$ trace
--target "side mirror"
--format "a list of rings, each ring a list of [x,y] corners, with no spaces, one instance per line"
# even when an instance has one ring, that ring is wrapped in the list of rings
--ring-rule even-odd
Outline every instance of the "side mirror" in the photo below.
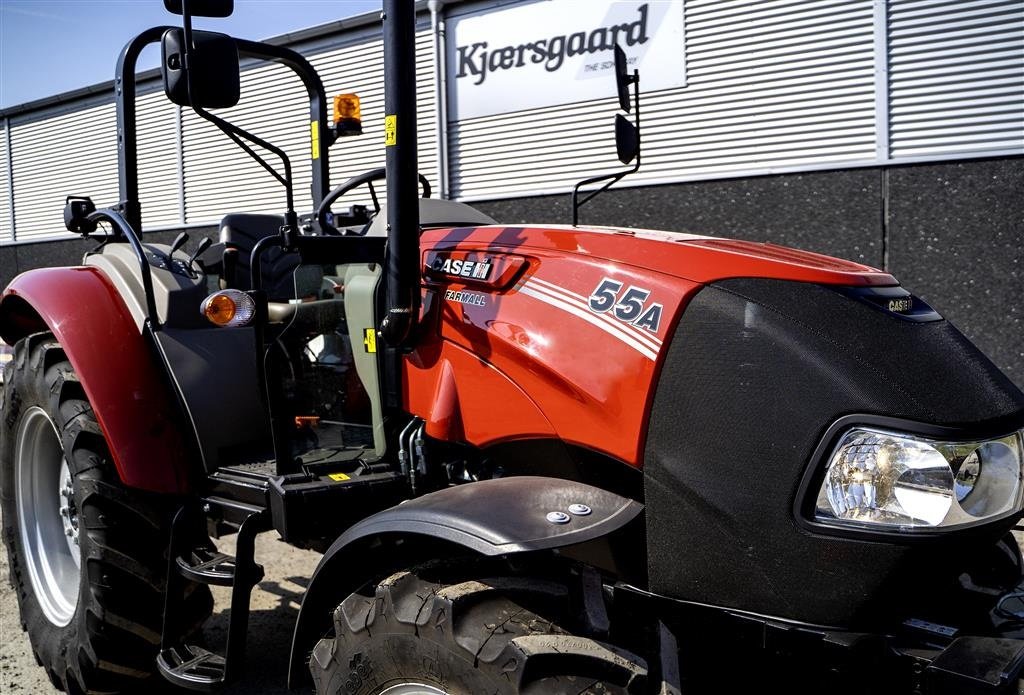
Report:
[[[627,60],[623,50],[617,43],[614,48],[614,52],[615,74],[618,97],[620,106],[627,113],[631,111],[631,103],[629,91],[629,85],[633,83],[634,77],[628,73]]]
[[[621,114],[617,114],[615,122],[615,136],[617,156],[623,164],[628,164],[636,157],[639,151],[639,132],[636,126]]]
[[[233,13],[233,0],[188,0],[187,4],[188,14],[192,16],[219,18],[228,17]],[[183,0],[164,0],[165,9],[169,12],[178,15],[183,15]]]
[[[89,197],[81,196],[67,196],[63,215],[66,229],[71,232],[85,236],[95,231],[98,223],[90,221],[86,218],[96,210],[94,203]]]
[[[164,33],[161,42],[161,68],[166,96],[175,104],[203,108],[224,108],[236,105],[240,97],[240,70],[237,46],[231,37],[221,33],[202,31],[191,31],[192,45],[188,51],[189,65],[185,68],[186,43],[184,29],[172,28]]]

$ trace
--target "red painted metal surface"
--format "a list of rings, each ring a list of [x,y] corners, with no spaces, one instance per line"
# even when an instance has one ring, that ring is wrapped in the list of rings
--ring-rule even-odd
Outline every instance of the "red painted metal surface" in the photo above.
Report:
[[[835,285],[896,285],[896,280],[884,272],[855,263],[772,245],[642,230],[514,227],[488,227],[427,231],[421,236],[424,270],[424,340],[405,361],[405,403],[410,412],[424,418],[431,436],[482,446],[522,438],[555,436],[637,466],[642,463],[643,438],[665,346],[687,302],[704,284],[731,277],[767,277]],[[437,271],[446,258],[492,263],[494,282]],[[616,306],[632,288],[642,300],[635,316],[628,303],[617,316],[614,308],[603,310],[600,287],[615,288]],[[517,267],[515,284],[508,286],[496,280],[510,267]]]
[[[173,397],[161,379],[158,365],[136,323],[118,293],[99,269],[86,267],[35,269],[18,276],[7,288],[0,303],[0,323],[4,328],[4,338],[11,341],[33,330],[51,330],[61,344],[78,375],[108,443],[121,480],[128,486],[164,493],[186,492],[188,485],[183,444],[175,425]],[[33,308],[45,325],[32,324],[32,317],[15,298],[22,300]]]

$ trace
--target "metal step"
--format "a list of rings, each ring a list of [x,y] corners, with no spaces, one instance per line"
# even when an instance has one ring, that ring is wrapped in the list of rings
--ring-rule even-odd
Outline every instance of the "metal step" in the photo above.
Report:
[[[178,572],[187,579],[200,583],[221,586],[233,586],[237,563],[233,556],[218,552],[215,548],[207,547],[193,548],[186,556],[180,556],[176,558]],[[255,582],[260,581],[263,577],[263,568],[257,564],[257,576]]]
[[[179,645],[161,650],[157,658],[157,668],[165,679],[179,687],[202,692],[216,692],[226,681],[226,661],[224,657],[210,652],[200,647],[191,645]]]
[[[250,508],[236,503],[239,512],[250,511],[239,526],[235,557],[219,552],[209,544],[189,548],[189,539],[195,540],[195,529],[204,522],[203,511],[187,507],[180,509],[172,526],[171,553],[168,569],[160,653],[156,659],[158,670],[165,679],[181,687],[206,692],[213,692],[235,680],[244,667],[250,596],[253,588],[264,576],[264,568],[254,561],[254,542],[257,534],[270,528],[269,514],[264,509]],[[231,607],[227,641],[224,657],[200,647],[176,643],[176,636],[182,634],[178,624],[186,580],[231,587]],[[207,512],[211,511],[212,500],[208,499],[204,507]]]

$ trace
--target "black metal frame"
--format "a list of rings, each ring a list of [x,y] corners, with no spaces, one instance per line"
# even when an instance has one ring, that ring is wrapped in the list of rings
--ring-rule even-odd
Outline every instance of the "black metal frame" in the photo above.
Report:
[[[138,188],[136,105],[136,68],[138,57],[146,46],[158,42],[166,31],[175,27],[157,26],[142,32],[125,46],[118,59],[115,81],[118,133],[119,201],[115,209],[133,230],[141,234],[141,207]],[[235,38],[240,57],[258,59],[280,63],[292,69],[301,78],[309,97],[311,122],[317,122],[318,157],[311,158],[313,207],[317,208],[329,190],[329,147],[333,141],[333,133],[328,127],[327,101],[322,81],[311,64],[301,54],[284,47]]]
[[[641,163],[640,132],[639,70],[634,70],[629,82],[634,85],[633,101],[634,105],[634,123],[637,133],[637,141],[638,147],[634,166],[629,169],[596,176],[584,179],[574,186],[571,199],[572,205],[572,226],[578,226],[578,212],[580,208],[592,199],[626,176],[639,170]],[[581,187],[607,180],[606,184],[588,193],[582,200],[578,200],[579,192]]]
[[[386,140],[386,181],[390,204],[387,208],[388,248],[385,270],[387,306],[379,331],[386,345],[398,349],[408,347],[419,317],[420,299],[418,179],[415,40],[415,5],[407,0],[383,0],[383,27],[385,94],[385,111],[391,130]],[[398,365],[393,363],[386,366],[397,383],[400,373]]]

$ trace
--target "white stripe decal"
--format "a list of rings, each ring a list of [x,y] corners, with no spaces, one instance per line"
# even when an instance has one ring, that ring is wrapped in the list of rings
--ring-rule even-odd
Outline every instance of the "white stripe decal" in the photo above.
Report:
[[[535,287],[531,287],[529,282],[523,285],[519,291],[524,294],[547,304],[553,307],[567,312],[591,324],[639,352],[644,356],[653,361],[657,360],[657,351],[633,339],[631,335],[621,330],[618,326],[614,326],[616,330],[612,330],[613,327],[600,320],[598,316],[573,304],[540,291]]]
[[[591,313],[605,321],[615,329],[624,329],[632,336],[656,352],[662,350],[662,341],[648,331],[640,329],[624,321],[616,320],[606,313],[592,312]],[[524,285],[535,285],[536,289],[545,292],[571,304],[579,301],[587,309],[590,302],[587,298],[536,277],[530,277]]]

